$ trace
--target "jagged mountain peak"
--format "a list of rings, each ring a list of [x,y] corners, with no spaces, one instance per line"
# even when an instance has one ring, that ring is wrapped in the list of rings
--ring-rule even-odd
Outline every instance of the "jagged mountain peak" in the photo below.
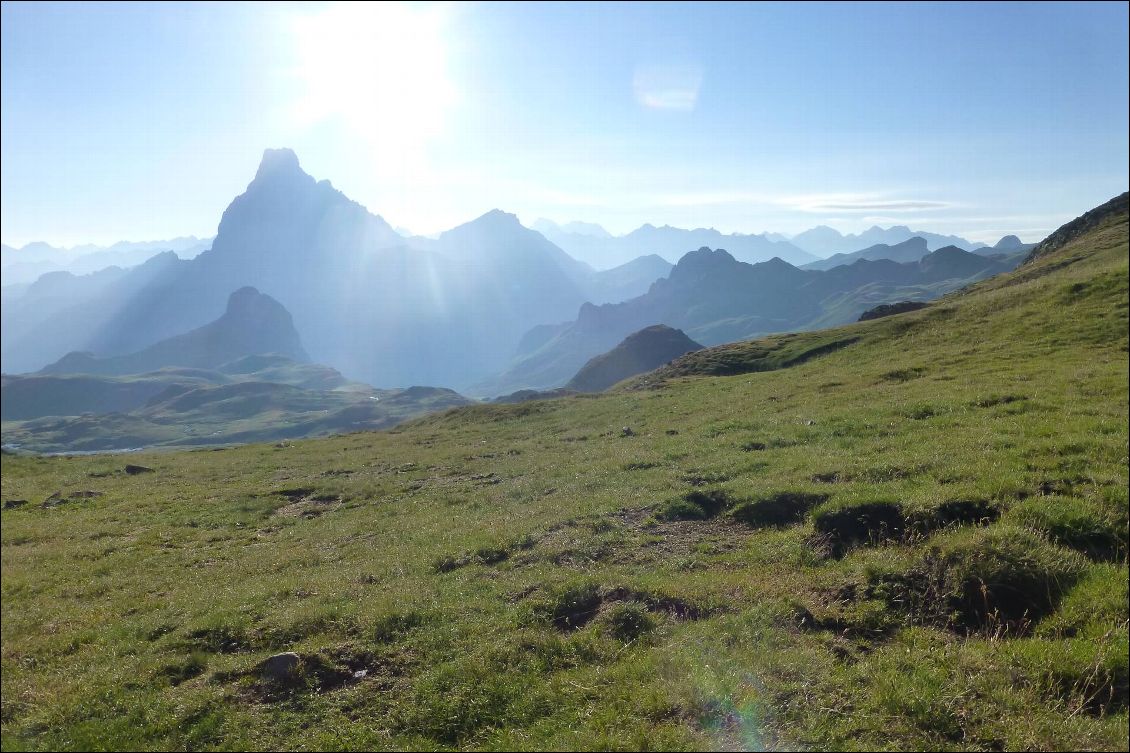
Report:
[[[230,296],[223,316],[241,318],[257,317],[262,318],[277,318],[281,321],[285,320],[289,326],[291,317],[288,311],[276,300],[251,286],[245,286],[233,292]]]
[[[269,148],[265,150],[254,179],[259,180],[278,175],[288,174],[292,175],[297,174],[306,175],[300,165],[297,155],[292,149],[286,148],[273,149]]]

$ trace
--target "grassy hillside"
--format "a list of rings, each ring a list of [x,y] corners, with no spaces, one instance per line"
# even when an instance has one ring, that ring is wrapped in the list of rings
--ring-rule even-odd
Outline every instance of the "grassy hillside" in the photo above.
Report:
[[[2,718],[3,748],[537,748],[1127,749],[1127,224],[1124,212],[1032,263],[919,311],[831,330],[701,351],[603,396],[458,408],[390,431],[225,450],[130,456],[155,472],[125,475],[121,458],[3,458]],[[299,656],[284,675],[266,658],[288,650]]]

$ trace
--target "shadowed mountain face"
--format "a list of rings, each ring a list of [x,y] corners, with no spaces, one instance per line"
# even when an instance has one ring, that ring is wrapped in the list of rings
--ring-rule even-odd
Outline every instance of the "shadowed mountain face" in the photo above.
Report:
[[[625,379],[657,368],[680,356],[703,347],[689,338],[682,331],[662,325],[655,325],[631,334],[613,349],[589,360],[566,385],[564,389],[582,392],[600,392]]]
[[[583,305],[575,322],[531,330],[523,341],[524,347],[513,366],[498,378],[476,386],[477,394],[502,394],[521,389],[547,389],[561,385],[592,357],[610,349],[629,334],[657,322],[683,330],[696,341],[710,346],[769,333],[825,327],[855,321],[863,312],[880,304],[903,300],[926,300],[1011,268],[1008,264],[948,246],[911,263],[863,259],[825,271],[803,270],[777,259],[752,265],[737,261],[727,251],[702,248],[683,257],[667,278],[657,281],[645,295],[619,304]]]
[[[234,360],[262,353],[270,353],[301,361],[309,360],[296,332],[290,314],[278,302],[250,287],[245,287],[231,294],[224,314],[217,320],[193,331],[164,340],[138,352],[117,357],[99,358],[84,352],[73,352],[42,370],[40,374],[84,374],[117,375],[145,373],[169,367],[211,369]]]

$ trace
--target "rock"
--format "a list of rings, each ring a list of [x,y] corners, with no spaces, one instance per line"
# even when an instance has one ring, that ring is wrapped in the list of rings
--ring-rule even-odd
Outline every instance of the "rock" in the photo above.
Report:
[[[95,498],[103,495],[103,492],[91,490],[81,490],[72,492],[69,496],[70,499],[86,499]]]
[[[276,682],[284,682],[295,678],[302,661],[298,653],[291,652],[284,652],[265,659],[259,666],[259,674],[265,679]]]
[[[124,469],[127,474],[134,475],[145,473],[151,473],[155,472],[153,468],[139,465],[127,464]]]
[[[621,436],[628,437],[635,436],[635,432],[630,427],[624,426],[621,431]]]
[[[668,429],[665,433],[666,435],[671,436],[678,435],[679,431],[675,429]]]
[[[858,321],[867,321],[903,313],[919,310],[926,307],[928,304],[924,302],[914,301],[903,301],[891,304],[883,304],[866,311],[860,316]]]
[[[4,501],[3,505],[3,509],[13,509],[21,507],[27,504],[27,500],[18,500],[14,499]]]
[[[54,507],[62,501],[62,495],[61,491],[56,491],[47,497],[42,504],[43,507]]]

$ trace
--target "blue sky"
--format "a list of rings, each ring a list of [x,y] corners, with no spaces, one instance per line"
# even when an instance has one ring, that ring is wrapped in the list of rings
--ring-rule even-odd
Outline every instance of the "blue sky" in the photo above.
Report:
[[[854,233],[873,224],[900,224],[992,242],[1008,231],[1033,240],[1128,187],[1128,7],[1126,3],[822,4],[384,4],[3,4],[2,8],[0,219],[6,244],[40,240],[61,244],[213,234],[226,204],[248,184],[264,147],[291,146],[311,175],[326,179],[392,223],[421,233],[445,229],[496,207],[533,219],[586,220],[623,233],[645,222],[746,232],[796,232],[821,223]]]

